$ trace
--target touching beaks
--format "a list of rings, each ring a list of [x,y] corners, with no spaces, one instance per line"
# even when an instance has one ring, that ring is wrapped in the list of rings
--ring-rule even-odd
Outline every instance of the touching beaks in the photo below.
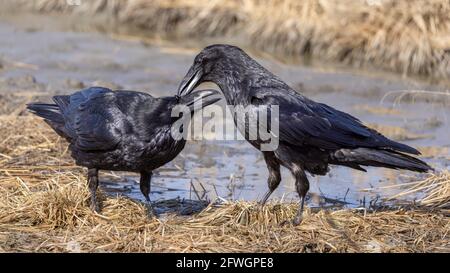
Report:
[[[203,72],[201,68],[202,67],[195,68],[192,66],[186,75],[183,79],[178,89],[178,96],[181,96],[190,94],[195,88],[198,84],[202,76]]]
[[[219,92],[213,89],[206,89],[202,90],[197,90],[191,94],[195,96],[193,100],[190,100],[187,104],[188,106],[193,105],[199,102],[203,102],[202,103],[208,100],[214,100],[218,99],[219,100],[221,99],[220,94]]]
[[[220,100],[221,100],[222,96],[221,96],[219,91],[211,89],[205,89],[203,90],[196,90],[187,95],[185,95],[181,97],[180,98],[179,104],[186,106],[190,109],[191,113],[196,112],[194,111],[200,110]]]

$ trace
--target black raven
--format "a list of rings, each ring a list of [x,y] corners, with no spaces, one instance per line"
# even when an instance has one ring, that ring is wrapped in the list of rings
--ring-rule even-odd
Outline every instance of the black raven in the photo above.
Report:
[[[325,175],[328,171],[328,164],[347,166],[358,170],[365,171],[361,166],[373,166],[424,172],[432,169],[425,162],[403,153],[420,154],[417,150],[409,146],[390,140],[376,131],[365,126],[357,118],[322,103],[318,103],[307,98],[290,87],[279,78],[263,67],[239,48],[231,45],[212,45],[203,49],[195,58],[193,64],[180,84],[177,95],[187,95],[202,82],[212,82],[218,85],[223,93],[228,105],[238,105],[254,107],[261,105],[278,105],[279,109],[279,143],[278,148],[271,151],[262,151],[269,171],[268,185],[269,190],[260,203],[264,204],[281,181],[280,170],[280,165],[289,169],[295,178],[295,186],[301,200],[298,212],[293,222],[297,224],[301,223],[305,196],[310,187],[305,171],[315,175]],[[240,128],[244,128],[245,137],[253,146],[260,150],[261,139],[254,140],[248,139],[248,125],[235,124]]]
[[[171,110],[178,105],[186,105],[191,115],[196,111],[220,100],[219,92],[212,90],[203,90],[183,96],[176,96],[155,98],[148,94],[141,92],[121,90],[115,91],[101,87],[92,87],[74,93],[70,95],[54,96],[53,100],[55,104],[35,103],[28,104],[27,108],[33,113],[43,118],[57,133],[68,141],[72,156],[78,165],[88,167],[88,181],[91,197],[91,208],[95,211],[100,211],[96,196],[99,170],[111,170],[140,172],[140,189],[147,202],[149,213],[153,213],[149,197],[150,189],[150,182],[153,170],[172,160],[182,151],[186,142],[185,138],[173,139],[171,132],[172,124],[181,117],[171,117]],[[183,129],[188,128],[180,128],[180,134]]]

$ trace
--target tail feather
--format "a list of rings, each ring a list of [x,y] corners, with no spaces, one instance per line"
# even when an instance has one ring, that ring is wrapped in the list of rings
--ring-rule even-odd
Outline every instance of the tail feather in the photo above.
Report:
[[[349,166],[354,165],[373,166],[390,168],[395,169],[404,169],[419,172],[426,172],[434,169],[428,165],[428,164],[418,158],[397,152],[388,150],[379,150],[364,148],[359,148],[355,149],[341,149],[335,152],[330,156],[332,164]]]
[[[53,104],[37,103],[31,103],[27,105],[27,109],[32,113],[49,121],[55,123],[63,124],[64,123],[64,119],[60,111],[60,109],[57,105]]]
[[[422,153],[416,149],[405,144],[394,141],[389,139],[389,149],[393,149],[399,152],[402,152],[416,155],[420,155]]]
[[[53,100],[59,108],[61,113],[65,113],[64,112],[67,108],[70,103],[70,96],[66,95],[61,95],[59,96],[53,96]]]

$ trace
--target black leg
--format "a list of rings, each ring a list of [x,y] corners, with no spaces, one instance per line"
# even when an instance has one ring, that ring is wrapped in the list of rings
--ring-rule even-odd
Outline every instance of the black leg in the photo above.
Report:
[[[88,169],[88,185],[91,197],[91,200],[90,207],[93,211],[98,212],[100,211],[100,207],[97,199],[97,195],[96,195],[99,182],[98,179],[98,169],[93,168],[89,168],[91,169]]]
[[[279,185],[281,180],[280,167],[280,165],[278,161],[273,152],[263,152],[264,157],[267,167],[269,171],[268,184],[269,189],[263,198],[260,202],[261,205],[264,205],[267,201],[270,196],[273,192]]]
[[[294,166],[291,170],[295,178],[295,184],[297,192],[300,198],[300,206],[295,217],[294,216],[293,223],[295,225],[297,225],[301,223],[303,219],[303,213],[305,198],[307,193],[309,189],[309,182],[305,173],[303,169],[297,166]]]
[[[146,200],[146,204],[149,216],[155,216],[156,214],[151,204],[151,201],[149,197],[150,192],[151,188],[150,181],[151,183],[152,172],[143,171],[139,174],[141,174],[140,181],[140,189]]]

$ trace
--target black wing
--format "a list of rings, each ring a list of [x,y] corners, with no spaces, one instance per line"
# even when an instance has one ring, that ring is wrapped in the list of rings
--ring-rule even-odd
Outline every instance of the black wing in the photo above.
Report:
[[[360,147],[380,149],[386,149],[415,154],[421,154],[416,149],[400,143],[391,140],[385,137],[376,131],[365,126],[356,118],[344,112],[335,109],[323,103],[317,103],[303,96],[292,90],[288,90],[282,93],[278,90],[270,89],[259,89],[252,91],[250,95],[252,100],[262,104],[279,106],[279,129],[280,141],[288,142],[292,145],[309,145],[324,149],[333,150],[343,148],[356,148]]]
[[[127,99],[133,100],[137,96],[142,96],[142,93],[125,91],[116,92],[106,88],[98,87],[92,87],[80,91],[68,96],[55,96],[54,100],[60,108],[65,120],[64,132],[72,139],[72,143],[77,149],[88,151],[113,149],[122,140],[123,132],[129,130],[129,126],[128,117],[122,112],[126,107]],[[150,98],[152,96],[146,95]]]

